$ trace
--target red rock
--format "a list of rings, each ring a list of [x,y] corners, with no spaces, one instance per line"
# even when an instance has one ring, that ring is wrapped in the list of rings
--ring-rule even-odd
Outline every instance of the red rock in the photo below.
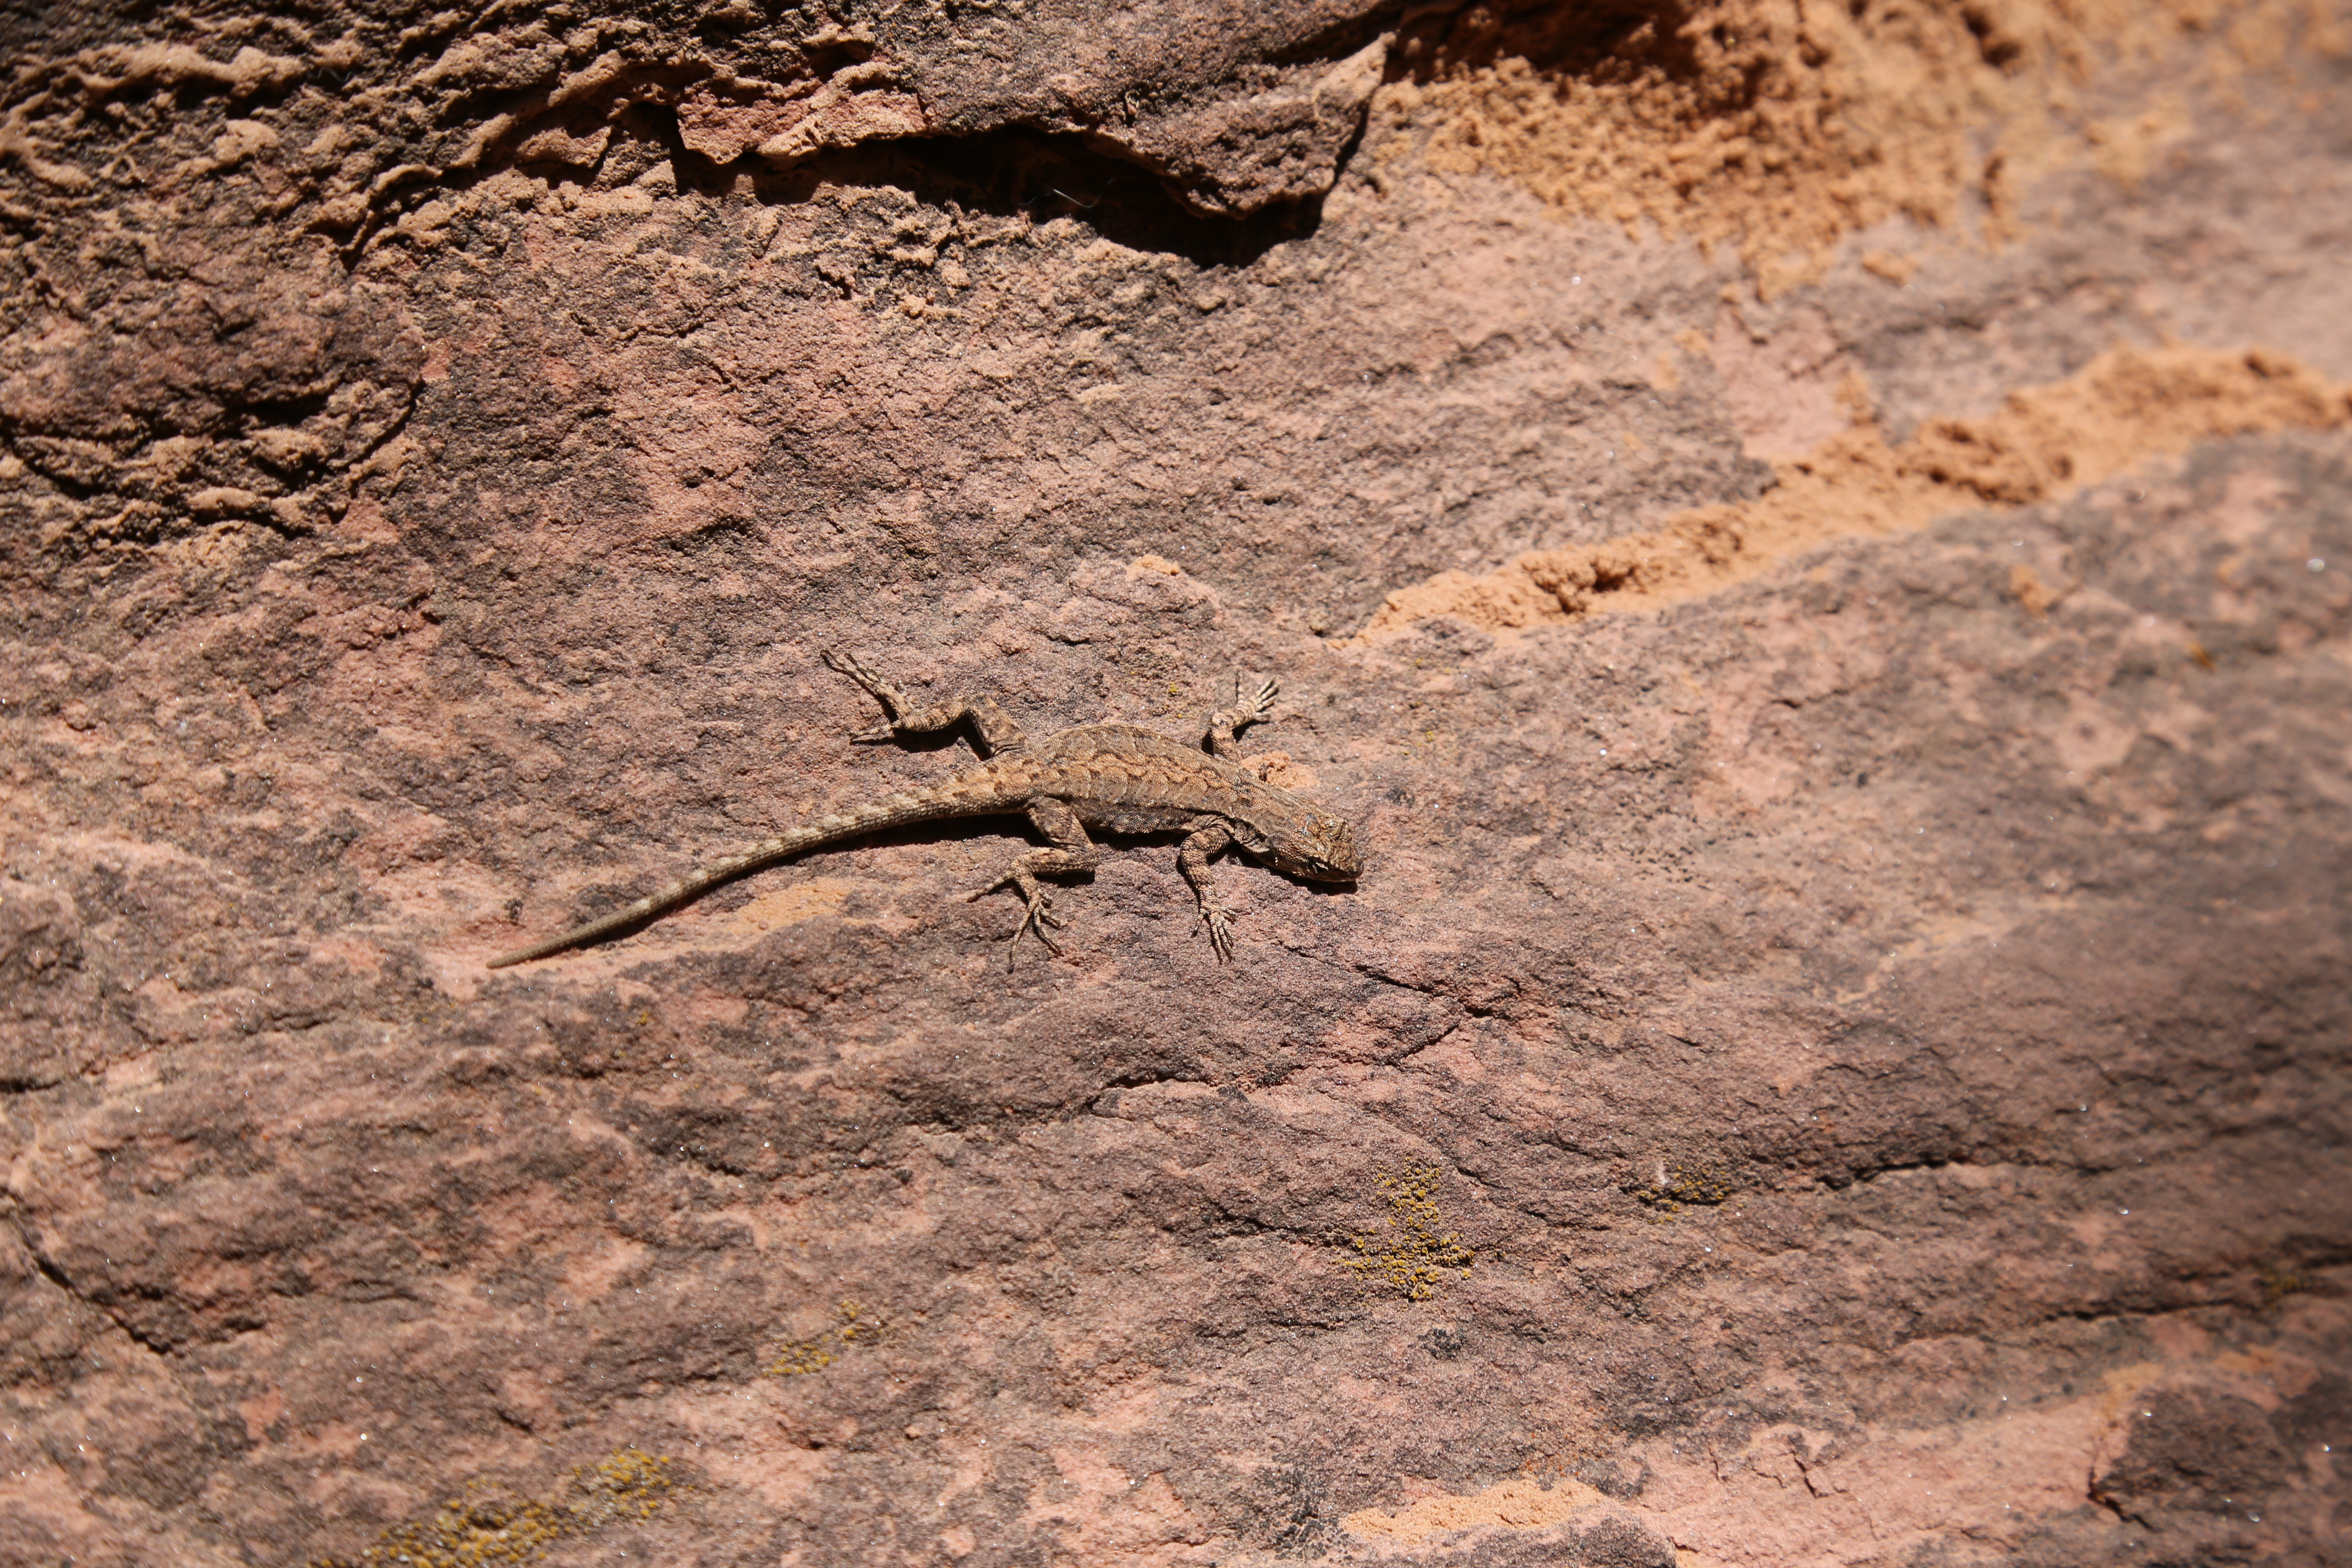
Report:
[[[1223,12],[915,14],[815,36],[741,5],[698,20],[381,16],[213,37],[127,13],[61,13],[11,95],[0,349],[0,1561],[300,1563],[515,1546],[560,1562],[1703,1563],[2335,1562],[2352,1345],[2345,1302],[2352,435],[2326,398],[2352,374],[2337,248],[2344,97],[2261,121],[2212,101],[2135,187],[2054,163],[2004,250],[1890,223],[1765,303],[1735,256],[1568,219],[1501,177],[1416,163],[1415,138],[1464,129],[1435,73],[1361,100],[1390,13],[1305,5]],[[962,902],[1020,847],[994,824],[904,834],[764,871],[612,944],[495,975],[482,961],[814,812],[947,771],[961,751],[852,747],[872,704],[815,658],[850,645],[917,691],[988,690],[1041,728],[1111,717],[1185,732],[1243,671],[1277,673],[1279,781],[1352,816],[1370,865],[1353,890],[1225,865],[1240,962],[1214,963],[1165,846],[1122,846],[1058,901],[1068,957],[1004,959],[1010,901]],[[2072,437],[2095,485],[2035,466],[2031,505],[1955,508],[1867,539],[1792,532],[1730,578],[1616,611],[1569,568],[1706,508],[1730,541],[1794,443],[1841,409],[1948,444],[2162,331],[2188,345],[2129,361],[2178,382],[2263,348],[2310,408],[2169,450],[2118,416]],[[747,106],[882,59],[924,131],[767,166]],[[1517,629],[1500,589],[1367,625],[1448,571],[1491,585],[1538,553],[1586,598]],[[2138,113],[2127,78],[2098,77],[2084,113]],[[953,46],[1013,32],[1018,59]]]

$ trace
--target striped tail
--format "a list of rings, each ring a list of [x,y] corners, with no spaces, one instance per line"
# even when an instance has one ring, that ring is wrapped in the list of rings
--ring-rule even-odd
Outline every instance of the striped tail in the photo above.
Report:
[[[614,912],[488,962],[488,969],[507,967],[587,943],[644,921],[732,879],[795,854],[908,823],[987,814],[1005,807],[988,798],[938,790],[902,794],[804,823],[790,832],[764,841],[730,858],[694,873]]]

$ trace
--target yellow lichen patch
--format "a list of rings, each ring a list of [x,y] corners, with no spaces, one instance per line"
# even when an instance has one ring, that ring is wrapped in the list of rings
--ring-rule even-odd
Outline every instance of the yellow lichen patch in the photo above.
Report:
[[[783,1377],[811,1374],[826,1368],[845,1348],[879,1343],[889,1324],[870,1305],[845,1299],[835,1307],[832,1325],[815,1337],[786,1342],[762,1372],[764,1376]]]
[[[1384,1196],[1388,1213],[1382,1230],[1352,1235],[1349,1243],[1359,1256],[1345,1260],[1343,1266],[1363,1278],[1381,1279],[1395,1287],[1410,1300],[1427,1300],[1440,1281],[1451,1276],[1468,1277],[1475,1253],[1444,1227],[1444,1215],[1435,1196],[1444,1173],[1435,1166],[1420,1165],[1378,1174],[1378,1187]]]
[[[569,1506],[579,1530],[651,1518],[674,1499],[683,1484],[677,1459],[629,1447],[616,1451],[593,1465],[577,1468],[571,1478],[574,1496]]]
[[[1427,1497],[1392,1514],[1370,1508],[1342,1517],[1342,1527],[1360,1536],[1382,1536],[1406,1542],[1417,1542],[1437,1534],[1484,1526],[1525,1529],[1541,1528],[1568,1521],[1584,1510],[1604,1500],[1603,1494],[1589,1485],[1563,1478],[1550,1478],[1548,1484],[1532,1478],[1508,1479],[1473,1495]]]
[[[2282,1300],[2308,1289],[2308,1282],[2293,1268],[2273,1262],[2263,1262],[2260,1267],[2260,1283],[2263,1303],[2266,1308],[2275,1307]]]
[[[466,1495],[449,1500],[430,1519],[393,1527],[361,1558],[363,1563],[415,1563],[428,1568],[476,1568],[479,1565],[530,1563],[543,1555],[547,1547],[570,1532],[562,1514],[539,1500],[512,1498],[469,1484]]]
[[[1841,538],[1885,536],[1968,509],[2016,507],[2057,499],[2209,438],[2303,428],[2337,428],[2352,423],[2352,392],[2285,355],[2260,349],[2233,353],[2183,346],[2147,351],[2111,349],[2067,381],[2015,392],[1990,416],[1928,420],[1909,441],[1891,445],[1874,426],[1847,430],[1797,460],[1775,464],[1775,487],[1755,500],[1677,512],[1654,531],[1586,546],[1528,552],[1483,577],[1451,572],[1391,594],[1359,637],[1373,638],[1432,616],[1448,615],[1490,629],[1517,629],[1607,609],[1653,609],[1759,575],[1778,561]]]
[[[772,1361],[762,1371],[762,1376],[783,1377],[812,1374],[830,1365],[836,1357],[821,1336],[817,1339],[791,1342],[782,1347]]]
[[[597,1462],[575,1468],[559,1496],[550,1500],[523,1496],[491,1482],[470,1481],[431,1517],[390,1527],[358,1559],[315,1559],[311,1568],[486,1568],[538,1562],[557,1541],[590,1534],[610,1524],[650,1519],[673,1499],[683,1484],[675,1458],[651,1455],[630,1446]]]
[[[1723,1203],[1734,1194],[1736,1187],[1712,1165],[1699,1161],[1671,1161],[1661,1159],[1651,1163],[1642,1177],[1623,1189],[1645,1206],[1664,1215],[1678,1214],[1685,1205],[1714,1205]]]

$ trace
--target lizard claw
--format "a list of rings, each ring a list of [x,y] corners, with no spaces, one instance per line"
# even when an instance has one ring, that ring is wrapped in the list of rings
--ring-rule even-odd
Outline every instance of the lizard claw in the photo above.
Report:
[[[853,735],[852,743],[867,743],[898,738],[897,720],[906,710],[905,700],[896,689],[876,674],[854,655],[834,648],[825,648],[820,654],[822,660],[836,671],[852,679],[880,702],[890,716],[890,721],[875,729]]]
[[[1041,944],[1055,956],[1063,956],[1064,951],[1048,933],[1048,927],[1059,928],[1064,922],[1050,913],[1051,897],[1040,889],[1029,901],[1023,920],[1006,943],[1008,969],[1014,961],[1013,951],[1024,934],[1034,931]]]
[[[1269,721],[1271,703],[1280,689],[1271,677],[1263,680],[1253,695],[1244,696],[1240,671],[1235,670],[1233,706],[1211,714],[1208,722],[1210,749],[1214,752],[1235,743],[1240,731],[1253,725]]]
[[[1234,729],[1269,720],[1271,705],[1279,691],[1278,683],[1270,677],[1263,679],[1254,693],[1244,697],[1241,672],[1235,670],[1232,714]]]
[[[1024,894],[1025,908],[1022,921],[1007,942],[1009,966],[1013,960],[1012,949],[1016,947],[1023,936],[1033,931],[1046,949],[1059,957],[1065,951],[1048,935],[1048,928],[1059,929],[1066,923],[1051,913],[1052,896],[1045,888],[1034,885],[1025,889],[1020,888],[1021,877],[1015,873],[1006,875],[966,896],[966,902],[974,902],[1006,886],[1013,886]]]
[[[1065,950],[1048,935],[1048,927],[1059,928],[1064,922],[1053,917],[1041,905],[1032,907],[1024,918],[1022,925],[1008,942],[1008,948],[1016,943],[1024,931],[1034,931],[1039,942],[1051,952],[1056,956],[1062,956]]]

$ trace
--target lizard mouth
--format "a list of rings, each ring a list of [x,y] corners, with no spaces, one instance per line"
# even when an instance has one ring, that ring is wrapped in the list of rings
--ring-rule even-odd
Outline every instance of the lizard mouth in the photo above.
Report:
[[[1343,825],[1336,840],[1321,859],[1322,876],[1325,880],[1351,882],[1357,879],[1361,868],[1361,860],[1352,838],[1352,833]]]
[[[1344,883],[1358,880],[1361,863],[1350,846],[1337,853],[1285,855],[1274,858],[1277,868],[1286,873],[1319,882]]]
[[[1357,879],[1359,868],[1352,859],[1344,862],[1312,855],[1267,851],[1263,853],[1263,858],[1276,869],[1285,874],[1313,881],[1328,883],[1351,882]]]

